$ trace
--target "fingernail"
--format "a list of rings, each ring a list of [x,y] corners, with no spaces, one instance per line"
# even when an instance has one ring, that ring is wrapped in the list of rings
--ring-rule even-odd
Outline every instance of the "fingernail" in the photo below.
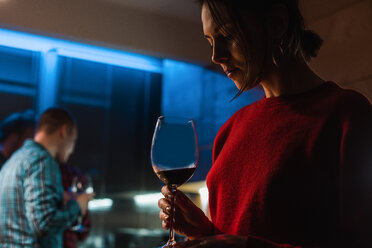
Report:
[[[168,213],[171,209],[168,205],[165,209]]]

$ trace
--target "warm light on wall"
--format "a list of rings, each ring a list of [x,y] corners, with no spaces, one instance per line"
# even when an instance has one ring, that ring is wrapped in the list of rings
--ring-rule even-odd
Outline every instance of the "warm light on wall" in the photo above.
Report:
[[[136,205],[140,207],[144,207],[153,206],[157,207],[158,200],[159,200],[164,197],[161,193],[151,193],[149,194],[142,194],[134,196],[134,200]]]
[[[105,198],[101,199],[95,199],[89,202],[88,207],[89,210],[93,212],[94,211],[103,211],[110,210],[113,204],[113,200],[108,198]]]
[[[200,188],[199,191],[200,198],[201,208],[204,212],[205,213],[207,213],[208,208],[209,196],[208,188],[206,187],[202,187],[204,188]]]

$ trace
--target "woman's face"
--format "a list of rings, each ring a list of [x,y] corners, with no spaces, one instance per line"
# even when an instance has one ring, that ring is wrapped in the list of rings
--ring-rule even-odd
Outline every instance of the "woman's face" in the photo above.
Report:
[[[249,48],[251,52],[250,56],[252,61],[248,68],[242,48],[238,44],[236,37],[231,37],[219,26],[215,23],[208,7],[204,4],[202,7],[202,21],[204,34],[210,45],[212,50],[212,62],[220,65],[226,74],[236,85],[239,90],[244,86],[244,78],[248,71],[246,70],[252,70],[248,73],[255,75],[262,64],[263,43],[257,42],[260,38],[255,36],[261,34],[253,21],[250,25],[256,42],[249,45],[253,45],[254,46]],[[232,26],[228,23],[223,26],[228,29]],[[247,90],[257,85],[248,85]]]

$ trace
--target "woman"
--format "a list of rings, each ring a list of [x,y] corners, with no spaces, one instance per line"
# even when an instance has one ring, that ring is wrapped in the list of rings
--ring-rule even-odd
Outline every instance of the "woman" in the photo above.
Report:
[[[211,221],[181,191],[176,193],[175,231],[187,236],[189,240],[178,247],[372,247],[369,242],[371,217],[372,158],[372,108],[370,102],[358,92],[342,89],[334,83],[325,81],[317,76],[307,64],[311,57],[315,57],[322,42],[318,35],[306,29],[296,0],[201,0],[203,32],[212,49],[212,61],[220,66],[241,92],[253,88],[259,84],[263,87],[266,97],[239,110],[222,126],[215,140],[213,154],[213,166],[207,177]],[[166,198],[159,200],[160,214],[165,229],[169,228],[170,193],[167,187],[163,187],[162,192]]]

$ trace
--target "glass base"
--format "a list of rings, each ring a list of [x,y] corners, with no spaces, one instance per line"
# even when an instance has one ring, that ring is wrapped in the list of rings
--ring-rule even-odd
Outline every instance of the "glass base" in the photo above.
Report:
[[[173,248],[176,243],[175,241],[170,242],[169,240],[165,245],[157,247],[160,248]]]
[[[80,233],[84,232],[89,230],[89,229],[80,224],[79,224],[75,226],[73,226],[69,229],[72,231],[74,231]]]

